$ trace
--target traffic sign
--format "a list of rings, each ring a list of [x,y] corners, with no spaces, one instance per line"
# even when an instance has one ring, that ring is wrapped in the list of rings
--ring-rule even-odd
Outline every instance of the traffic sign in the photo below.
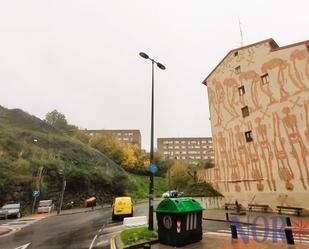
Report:
[[[154,174],[155,173],[158,171],[158,168],[156,164],[151,164],[149,167],[149,171]]]
[[[35,190],[34,192],[33,190],[32,196],[35,198],[39,197],[40,193],[40,191]]]

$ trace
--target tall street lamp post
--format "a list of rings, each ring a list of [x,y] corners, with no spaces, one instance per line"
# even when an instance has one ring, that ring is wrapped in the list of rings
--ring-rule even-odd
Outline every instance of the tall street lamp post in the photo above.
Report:
[[[145,59],[149,59],[152,63],[152,87],[151,108],[151,131],[150,152],[150,164],[154,164],[154,65],[155,63],[159,69],[164,70],[166,69],[164,65],[158,62],[151,58],[145,53],[142,52],[138,54]],[[153,205],[154,185],[154,176],[153,172],[150,172],[149,193],[149,215],[148,226],[148,230],[153,230]]]

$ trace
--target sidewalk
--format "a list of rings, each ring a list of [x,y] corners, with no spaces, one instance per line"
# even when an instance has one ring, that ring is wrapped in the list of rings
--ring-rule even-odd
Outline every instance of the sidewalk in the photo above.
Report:
[[[271,241],[267,241],[262,243],[255,242],[252,238],[246,245],[240,238],[237,240],[233,240],[229,238],[219,237],[215,238],[215,237],[204,236],[202,241],[197,243],[191,244],[181,248],[188,249],[278,249],[306,249],[309,247],[308,244],[288,245],[284,243],[280,242],[276,243],[272,243]],[[175,247],[173,247],[160,244],[155,244],[151,246],[151,249],[170,249]]]
[[[106,209],[110,208],[111,210],[111,206],[109,205],[104,205],[102,206],[97,206],[93,208],[90,207],[86,208],[76,208],[64,210],[61,210],[60,214],[59,214],[60,216],[65,215],[69,215],[81,213],[90,212],[102,209]],[[50,215],[50,216],[54,216],[57,215],[57,210],[54,210]]]
[[[218,209],[214,210],[206,210],[203,212],[203,216],[206,220],[210,220],[209,224],[203,222],[204,233],[202,242],[195,243],[185,246],[184,249],[256,249],[309,249],[308,238],[306,242],[305,240],[308,236],[309,228],[309,216],[305,217],[288,214],[284,214],[280,215],[276,213],[246,212],[246,215],[236,215],[231,213],[236,213],[235,210],[227,210]],[[249,241],[244,242],[242,236],[238,235],[238,239],[232,239],[231,236],[230,231],[223,235],[219,233],[219,231],[225,231],[221,230],[210,232],[213,228],[209,230],[208,225],[218,222],[224,222],[229,224],[232,221],[226,221],[226,213],[228,213],[230,220],[235,219],[244,227],[249,227],[248,224],[254,224],[261,230],[255,230],[257,235],[253,237],[252,230],[249,237]],[[286,217],[290,218],[293,229],[295,245],[289,245],[284,241],[282,241],[282,236],[277,237],[272,235],[271,232],[267,233],[268,229],[276,231],[285,227],[286,227]],[[151,246],[152,249],[171,249],[175,247],[163,245],[158,243]],[[301,232],[306,232],[301,236],[305,236],[303,241],[299,241]],[[120,243],[116,243],[118,249],[120,249],[119,245]],[[265,236],[266,241],[263,241],[264,237]],[[276,243],[272,243],[274,239]],[[227,229],[225,228],[217,228],[220,229]],[[117,236],[119,242],[119,235]],[[262,235],[266,233],[267,235]]]
[[[281,221],[285,221],[285,217],[290,217],[291,223],[292,221],[292,225],[297,223],[304,222],[306,223],[309,222],[309,217],[307,216],[297,216],[290,214],[284,214],[272,213],[252,212],[246,211],[246,215],[237,215],[235,210],[213,209],[208,209],[210,210],[205,210],[203,213],[203,218],[218,221],[226,221],[226,213],[230,214],[229,215],[229,220],[235,219],[239,222],[244,223],[251,223],[262,226],[266,225],[270,227],[271,226],[280,226],[280,228],[282,224]],[[274,225],[273,222],[277,222]],[[309,229],[309,225],[308,223],[308,227]]]

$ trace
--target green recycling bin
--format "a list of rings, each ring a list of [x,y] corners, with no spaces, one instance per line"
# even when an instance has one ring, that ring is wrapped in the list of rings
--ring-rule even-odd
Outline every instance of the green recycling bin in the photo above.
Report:
[[[203,209],[199,202],[189,197],[182,198],[167,198],[160,202],[156,209],[156,213],[158,226],[158,232],[159,242],[167,245],[180,247],[189,244],[202,240],[202,213]]]

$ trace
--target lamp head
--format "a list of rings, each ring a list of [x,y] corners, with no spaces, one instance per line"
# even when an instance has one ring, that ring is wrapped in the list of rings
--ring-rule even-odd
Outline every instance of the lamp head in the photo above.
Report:
[[[144,52],[140,52],[139,55],[145,59],[149,59],[149,56],[145,53]]]
[[[165,70],[166,68],[164,65],[158,62],[156,63],[158,67],[162,70]]]

